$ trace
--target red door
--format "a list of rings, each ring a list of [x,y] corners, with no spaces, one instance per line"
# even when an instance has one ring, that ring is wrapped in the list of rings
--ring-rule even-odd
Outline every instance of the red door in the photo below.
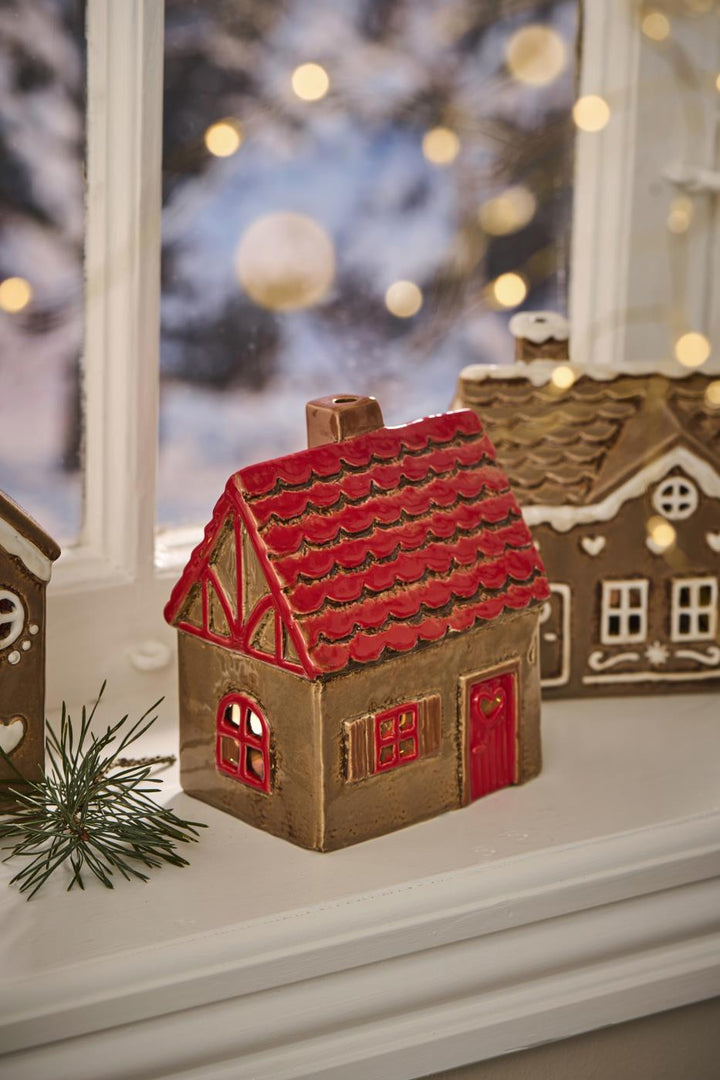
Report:
[[[515,674],[511,672],[473,683],[469,688],[468,706],[468,755],[469,801],[473,801],[491,792],[514,783],[516,775],[516,695]]]

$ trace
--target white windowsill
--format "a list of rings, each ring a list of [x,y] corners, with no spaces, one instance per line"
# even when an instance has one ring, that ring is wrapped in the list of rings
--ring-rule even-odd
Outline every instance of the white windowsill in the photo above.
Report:
[[[4,1080],[73,1075],[74,1080],[177,1077],[189,1080],[316,1078],[410,1078],[720,994],[720,696],[698,695],[554,703],[544,710],[545,769],[539,779],[410,829],[330,855],[313,854],[279,841],[180,794],[174,801],[181,813],[210,823],[186,869],[159,871],[148,885],[120,883],[113,893],[91,883],[86,892],[64,893],[58,881],[29,904],[9,888],[0,890],[1,943],[0,1036]],[[154,737],[164,749],[172,738],[169,728]]]

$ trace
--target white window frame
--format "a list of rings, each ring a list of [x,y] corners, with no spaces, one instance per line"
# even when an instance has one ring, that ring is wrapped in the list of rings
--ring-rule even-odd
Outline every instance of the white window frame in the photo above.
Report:
[[[671,616],[671,637],[673,642],[706,641],[715,639],[717,631],[718,605],[718,581],[715,576],[675,579],[672,583]],[[707,605],[700,604],[699,598],[700,588],[709,587],[711,591],[711,599]],[[698,629],[699,617],[703,614],[709,615],[709,629],[703,632]],[[690,631],[686,633],[682,632],[680,626],[681,615],[690,615]],[[686,588],[690,591],[690,605],[681,607],[680,599],[681,591]]]
[[[697,510],[699,499],[697,486],[684,476],[679,475],[664,478],[655,489],[652,496],[652,503],[655,510],[669,521],[680,521],[687,520]],[[678,491],[680,485],[686,489],[687,494],[683,495]],[[686,503],[685,508],[680,509],[680,503]],[[670,509],[665,505],[668,501],[671,505]]]
[[[619,579],[602,581],[601,634],[601,643],[605,645],[620,645],[642,643],[647,639],[647,617],[649,586],[648,579]],[[629,631],[629,620],[632,615],[640,615],[641,629],[636,632]],[[620,617],[620,634],[610,634],[609,628],[610,617]],[[640,590],[640,605],[635,605],[630,603],[630,590]],[[620,605],[611,604],[612,592],[620,592]]]
[[[60,556],[48,593],[48,706],[89,697],[104,676],[123,697],[136,692],[150,699],[173,690],[174,635],[164,624],[161,607],[196,535],[194,529],[162,536],[162,551],[156,549],[155,523],[158,408],[164,0],[87,0],[88,73],[85,386],[85,518],[80,543]],[[653,228],[664,245],[667,202],[662,170],[671,159],[706,165],[711,146],[710,127],[702,144],[670,131],[659,89],[668,77],[662,52],[641,36],[635,6],[623,0],[584,0],[580,93],[602,95],[612,107],[612,120],[600,134],[577,133],[570,302],[574,360],[603,363],[637,357],[638,339],[654,358],[667,354],[667,337],[658,340],[658,310],[678,302],[671,273],[658,270],[657,252],[646,238]],[[712,280],[720,275],[720,244],[700,227],[689,241],[686,263],[694,276],[687,289],[695,326],[720,341],[720,305],[711,317]],[[720,70],[716,35],[707,34],[704,18],[684,19],[680,28],[703,72]],[[686,108],[691,88],[668,85],[668,108]],[[697,196],[697,221],[710,221],[712,200]],[[709,94],[707,111],[715,111],[715,98]]]

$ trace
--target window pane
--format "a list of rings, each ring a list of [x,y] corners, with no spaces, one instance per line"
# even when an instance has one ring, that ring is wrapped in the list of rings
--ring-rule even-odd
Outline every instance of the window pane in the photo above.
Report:
[[[61,541],[77,539],[82,520],[80,366],[83,331],[83,278],[85,91],[84,1],[80,0],[6,0],[0,6],[0,285],[0,396],[2,431],[0,442],[0,487],[18,501]]]
[[[166,1],[161,419],[158,522],[164,527],[204,521],[231,471],[246,463],[303,447],[305,400],[344,390],[377,394],[389,424],[448,408],[459,369],[471,362],[510,360],[514,346],[506,322],[518,307],[566,309],[575,58],[578,15],[576,1],[478,3],[468,0],[314,0]]]

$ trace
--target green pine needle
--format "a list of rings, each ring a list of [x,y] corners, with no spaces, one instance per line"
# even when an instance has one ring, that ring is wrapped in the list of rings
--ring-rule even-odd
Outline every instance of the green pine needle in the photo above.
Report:
[[[89,714],[84,707],[78,733],[63,702],[59,733],[49,725],[46,737],[47,765],[45,778],[39,782],[26,782],[7,790],[19,807],[0,819],[0,842],[10,840],[8,859],[18,857],[30,860],[10,881],[32,897],[58,868],[69,862],[71,873],[68,890],[76,884],[84,889],[83,873],[90,871],[108,888],[113,888],[113,874],[148,881],[148,875],[141,867],[150,870],[167,863],[177,866],[189,865],[176,851],[176,844],[196,841],[202,823],[185,821],[153,800],[163,780],[149,776],[153,764],[146,759],[135,762],[122,756],[128,747],[147,732],[158,716],[151,715],[163,699],[155,703],[133,724],[126,715],[98,737],[89,729],[106,686],[104,682],[97,700]],[[16,773],[8,756],[0,748],[0,754]]]

